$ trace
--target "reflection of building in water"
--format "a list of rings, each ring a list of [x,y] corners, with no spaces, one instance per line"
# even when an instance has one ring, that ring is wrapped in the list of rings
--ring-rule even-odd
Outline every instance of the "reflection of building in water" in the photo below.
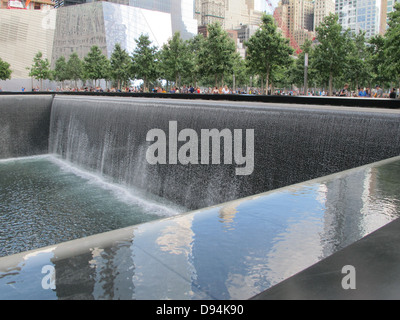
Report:
[[[235,202],[231,202],[224,206],[219,210],[219,216],[220,220],[224,225],[227,229],[229,229],[233,227],[235,215],[239,212],[238,211],[236,207],[240,204],[241,201],[233,201]]]
[[[327,182],[325,225],[325,229],[330,232],[324,232],[325,250],[325,256],[354,242],[375,230],[379,227],[391,221],[396,213],[396,208],[391,204],[390,197],[387,196],[387,190],[382,189],[388,184],[388,180],[378,178],[380,169],[386,167],[376,167],[352,173],[347,179],[337,179]]]
[[[298,205],[298,210],[301,214],[289,219],[284,231],[275,235],[273,247],[269,250],[266,264],[268,268],[268,277],[272,285],[279,282],[358,240],[399,216],[397,200],[400,194],[400,189],[394,181],[399,181],[400,176],[391,183],[389,179],[382,179],[382,172],[386,170],[392,173],[399,172],[399,170],[389,170],[387,165],[363,170],[355,170],[350,174],[334,179],[330,179],[307,191],[300,189],[292,194],[299,198]],[[393,196],[389,195],[393,189]],[[391,173],[386,173],[389,177]]]
[[[400,181],[399,163],[390,163],[377,167],[351,170],[325,179],[281,189],[261,195],[159,221],[112,232],[106,237],[100,235],[89,245],[88,240],[76,241],[49,249],[26,254],[18,261],[14,257],[8,265],[0,264],[0,287],[7,287],[0,291],[0,298],[9,290],[13,295],[37,290],[40,297],[51,298],[56,294],[61,299],[189,299],[246,299],[297,273],[391,221],[399,217]],[[43,264],[54,264],[56,271],[56,292],[40,289],[40,269]],[[109,236],[116,238],[111,242]]]
[[[55,258],[54,263],[56,271],[56,292],[58,299],[69,299],[72,294],[72,299],[97,299],[95,300],[110,299],[129,299],[135,297],[135,287],[133,281],[135,274],[135,265],[134,256],[129,245],[122,245],[103,248],[94,248],[83,254],[79,254],[66,259],[59,260]]]
[[[162,232],[156,240],[160,250],[178,255],[183,254],[187,259],[191,254],[194,235],[192,228],[193,219],[193,215],[183,215],[185,216],[174,219],[173,223],[168,226],[162,230]]]

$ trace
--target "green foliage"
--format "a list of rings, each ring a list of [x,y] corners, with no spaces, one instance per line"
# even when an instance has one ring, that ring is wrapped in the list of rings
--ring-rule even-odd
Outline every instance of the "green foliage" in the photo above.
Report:
[[[142,79],[144,82],[144,91],[148,91],[148,87],[150,82],[155,80],[159,77],[158,64],[158,57],[157,52],[158,48],[155,46],[151,46],[151,42],[148,35],[142,35],[137,39],[135,40],[137,45],[131,57],[132,61],[131,70],[130,74],[132,79]]]
[[[71,54],[67,63],[67,79],[70,80],[74,80],[75,82],[75,87],[77,82],[77,81],[84,78],[83,73],[83,63],[79,58],[78,54],[75,52]]]
[[[387,69],[386,69],[391,80],[397,81],[400,88],[400,4],[398,1],[394,7],[395,10],[389,14],[389,19],[388,23],[389,27],[385,35],[385,39],[384,50],[385,61],[387,65]]]
[[[341,76],[348,66],[346,58],[347,54],[349,38],[348,31],[342,32],[342,28],[338,22],[338,15],[331,14],[326,17],[320,25],[316,28],[318,44],[315,49],[314,54],[314,65],[324,80],[328,79],[329,83],[329,95],[332,95],[333,91],[333,81],[335,77]]]
[[[200,69],[200,61],[199,54],[204,44],[205,40],[204,36],[201,33],[192,38],[187,41],[188,51],[188,55],[189,69],[185,75],[185,79],[188,84],[194,84],[197,88],[197,83],[202,79],[202,75]]]
[[[114,46],[114,50],[110,58],[110,66],[111,68],[109,73],[112,79],[116,81],[119,90],[123,84],[127,84],[129,81],[129,72],[131,65],[131,60],[129,55],[126,50],[122,49],[120,44],[118,43]]]
[[[0,58],[0,80],[6,80],[11,78],[12,70],[10,68],[10,64],[4,61]]]
[[[95,87],[97,79],[105,79],[109,77],[109,62],[106,56],[101,52],[100,48],[96,45],[91,47],[91,48],[88,54],[84,58],[83,67],[83,71],[85,75],[85,78],[90,79],[95,81]]]
[[[312,86],[316,86],[319,80],[318,77],[318,72],[315,70],[313,62],[314,58],[314,50],[312,46],[312,42],[310,40],[306,40],[304,44],[301,47],[301,51],[298,56],[289,70],[290,70],[288,77],[291,83],[296,85],[298,87],[302,87],[304,84],[304,73],[305,57],[305,53],[309,54],[308,55],[308,87]]]
[[[289,40],[282,37],[280,33],[278,33],[277,28],[272,16],[264,14],[262,17],[262,22],[260,27],[246,44],[248,50],[246,59],[248,63],[249,68],[253,73],[261,76],[265,76],[266,82],[266,88],[268,88],[270,77],[272,76],[282,68],[287,68],[291,63],[291,54],[293,53],[293,49],[289,45]]]
[[[52,72],[50,68],[50,64],[47,58],[43,58],[43,54],[39,51],[35,56],[33,60],[33,64],[30,69],[29,76],[30,76],[37,80],[40,80],[40,87],[41,91],[43,89],[42,82],[45,79],[51,79],[52,75]]]
[[[199,56],[198,60],[199,66],[199,72],[206,77],[213,77],[215,86],[222,86],[224,83],[224,75],[232,74],[234,65],[237,58],[236,51],[236,46],[233,40],[229,36],[227,32],[223,30],[219,23],[215,23],[208,26],[208,35],[205,39],[199,51]]]
[[[181,85],[180,81],[181,77],[185,77],[189,73],[192,66],[191,62],[192,58],[190,54],[188,43],[183,41],[180,36],[180,32],[176,32],[173,37],[165,44],[163,46],[160,53],[160,63],[163,76],[166,80],[175,82],[175,85],[179,87]]]
[[[371,79],[372,70],[371,66],[368,62],[369,58],[369,53],[366,45],[365,32],[361,32],[357,35],[353,35],[348,43],[347,56],[347,65],[348,67],[346,71],[347,79],[353,89],[358,90],[359,87],[369,86],[369,83]]]
[[[67,70],[67,64],[66,60],[64,56],[62,56],[56,61],[55,65],[54,76],[55,80],[63,82],[63,81],[68,79],[69,78]]]
[[[165,79],[176,86],[189,85],[222,86],[226,84],[232,88],[250,85],[269,88],[270,84],[281,88],[295,85],[300,88],[304,85],[304,67],[305,53],[308,52],[308,87],[321,88],[329,85],[329,93],[333,94],[333,88],[343,87],[344,83],[349,83],[352,90],[358,87],[369,87],[379,84],[386,86],[395,82],[400,83],[400,3],[396,3],[394,12],[389,15],[389,28],[384,36],[377,35],[369,39],[364,38],[366,33],[352,34],[347,30],[343,30],[338,22],[338,16],[333,14],[328,15],[317,29],[316,41],[306,41],[302,47],[302,51],[293,59],[293,50],[289,45],[289,40],[283,38],[279,32],[272,16],[263,14],[261,26],[245,44],[247,48],[247,59],[242,59],[238,53],[234,42],[218,23],[208,25],[208,37],[199,34],[189,40],[184,41],[178,32],[159,50],[151,42],[147,35],[141,35],[136,41],[136,48],[131,56],[116,43],[109,61],[97,46],[93,46],[82,62],[76,53],[72,54],[67,63],[63,57],[57,60],[54,75],[57,80],[101,79],[114,80],[119,88],[130,80],[139,79],[144,80],[144,90],[148,91],[149,85]],[[37,79],[49,78],[48,62],[39,53],[35,58],[30,74]],[[8,64],[0,60],[0,79],[9,78],[11,73]]]

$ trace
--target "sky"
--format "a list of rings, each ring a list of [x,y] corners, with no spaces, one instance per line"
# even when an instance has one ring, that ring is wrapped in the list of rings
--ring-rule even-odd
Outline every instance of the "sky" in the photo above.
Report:
[[[264,11],[271,14],[273,13],[273,8],[271,11],[271,7],[268,4],[266,0],[255,0],[255,10]],[[278,4],[279,0],[269,0],[274,9]]]

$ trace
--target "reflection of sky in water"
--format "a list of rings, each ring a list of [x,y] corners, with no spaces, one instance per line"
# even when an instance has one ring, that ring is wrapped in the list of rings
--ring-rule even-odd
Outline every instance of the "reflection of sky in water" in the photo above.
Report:
[[[65,297],[62,286],[71,281],[80,282],[79,274],[87,280],[77,288],[81,297],[139,299],[247,299],[339,250],[398,217],[400,161],[374,168],[358,169],[322,179],[231,202],[225,205],[197,211],[172,218],[136,226],[128,231],[130,241],[119,241],[113,245],[93,249],[85,255],[80,255],[54,263],[58,271],[57,297]],[[6,283],[24,292],[18,277],[28,272],[22,267],[21,271],[15,269],[4,277],[0,274],[0,287]],[[70,278],[61,276],[69,271],[72,265],[78,273]],[[4,270],[0,258],[0,270]]]
[[[198,278],[207,280],[210,291],[218,290],[220,298],[230,298],[239,299],[251,296],[259,292],[259,288],[266,288],[280,281],[314,262],[321,256],[320,236],[323,226],[324,206],[318,201],[318,184],[310,187],[305,187],[294,193],[287,191],[275,193],[246,202],[238,203],[234,217],[230,216],[228,220],[224,220],[219,213],[219,219],[208,219],[199,214],[195,217],[192,228],[195,235],[193,254],[202,264],[198,266],[194,260]],[[215,268],[210,266],[216,264],[220,268],[220,272],[215,272]],[[208,238],[206,242],[202,236]],[[200,280],[198,285],[203,286]]]

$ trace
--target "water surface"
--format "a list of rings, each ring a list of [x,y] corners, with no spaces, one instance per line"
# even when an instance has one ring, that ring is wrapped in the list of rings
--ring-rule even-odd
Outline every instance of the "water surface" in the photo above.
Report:
[[[0,161],[0,257],[45,246],[142,223],[176,214],[181,208],[174,207],[170,204],[162,203],[162,200],[136,190],[116,184],[96,174],[81,170],[66,162],[52,156],[39,156],[27,158],[4,160]]]

